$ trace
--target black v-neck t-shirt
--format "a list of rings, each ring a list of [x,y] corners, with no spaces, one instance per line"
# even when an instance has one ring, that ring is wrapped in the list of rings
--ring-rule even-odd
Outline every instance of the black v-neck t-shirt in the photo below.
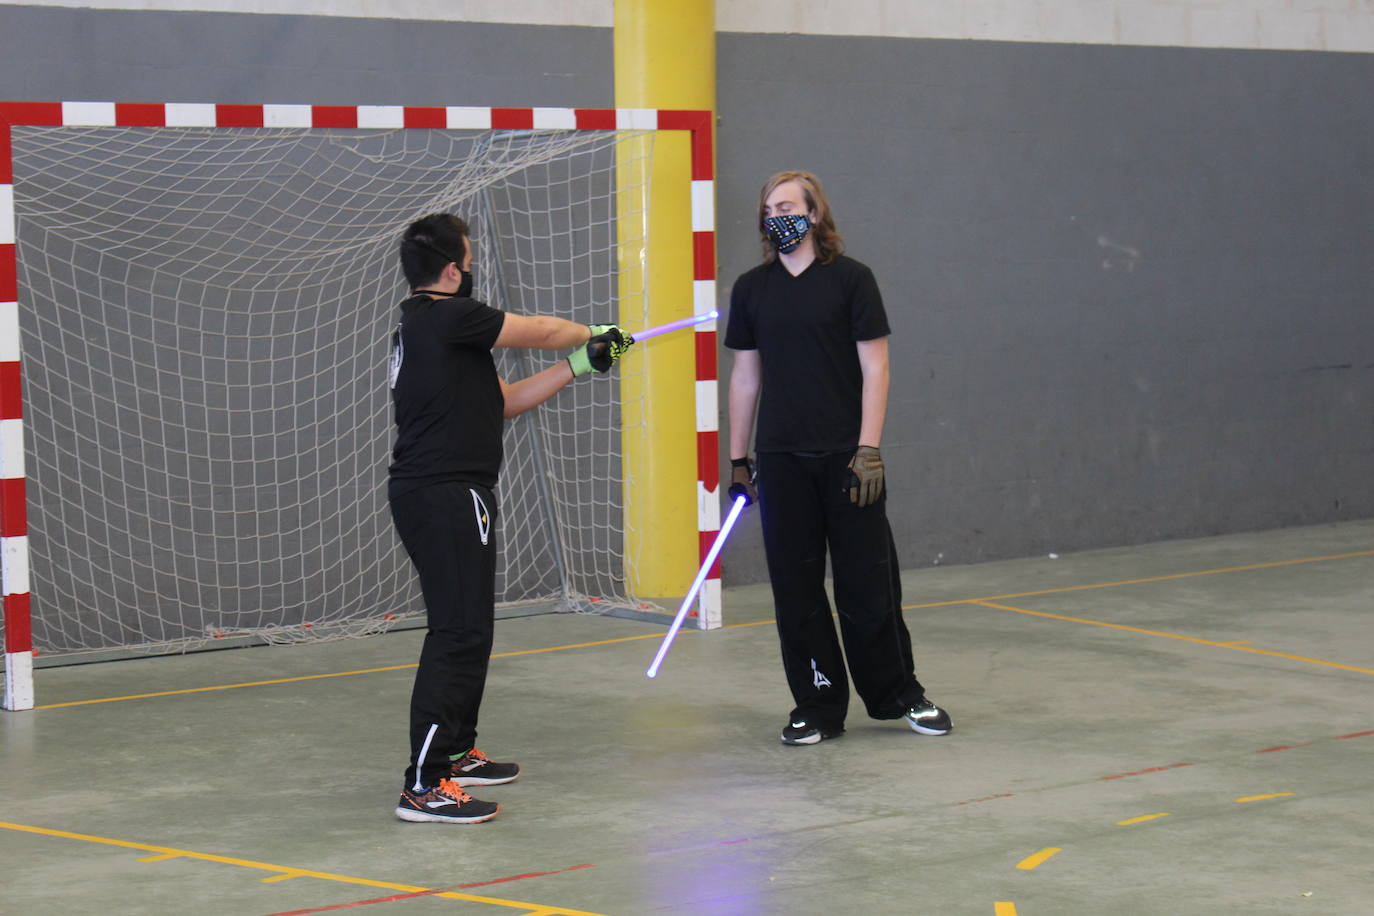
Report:
[[[870,268],[841,254],[828,264],[816,260],[794,278],[778,259],[743,273],[734,284],[724,346],[737,350],[758,350],[761,364],[761,387],[755,442],[757,452],[827,452],[856,448],[862,420],[862,372],[855,342],[886,337],[890,332],[880,292]]]
[[[389,496],[393,498],[434,483],[462,481],[494,488],[502,461],[504,399],[491,350],[503,326],[505,313],[470,298],[442,298],[419,295],[400,303],[401,318],[393,335],[389,374],[397,431],[390,471]]]

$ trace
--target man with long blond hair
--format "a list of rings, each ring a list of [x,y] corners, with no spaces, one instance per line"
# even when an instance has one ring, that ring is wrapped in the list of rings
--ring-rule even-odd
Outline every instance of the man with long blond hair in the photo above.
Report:
[[[743,493],[758,502],[785,673],[796,704],[780,737],[785,745],[809,745],[843,734],[851,682],[874,719],[904,719],[918,734],[945,735],[953,729],[949,714],[929,700],[915,674],[909,633],[902,617],[898,558],[885,510],[884,472],[880,451],[889,387],[888,321],[873,272],[847,255],[819,180],[807,171],[783,171],[769,178],[760,192],[758,219],[764,262],[741,275],[733,287],[725,345],[736,352],[728,389],[732,495]],[[824,585],[828,544],[843,654]],[[756,468],[747,455],[757,411]]]

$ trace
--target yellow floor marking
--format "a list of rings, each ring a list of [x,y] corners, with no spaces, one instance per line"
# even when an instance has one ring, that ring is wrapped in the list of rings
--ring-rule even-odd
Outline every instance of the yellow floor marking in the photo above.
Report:
[[[904,606],[902,610],[942,607],[981,601],[995,601],[1087,590],[1102,589],[1237,572],[1258,570],[1346,559],[1374,556],[1374,549],[1342,554],[1303,558],[1189,572],[1111,582],[1060,587],[976,598],[958,599]]]
[[[1011,902],[999,901],[994,903],[994,916],[1017,916],[1016,906]]]
[[[243,688],[268,686],[332,678],[389,672],[417,668],[417,663],[407,664],[249,682],[181,689],[176,690],[75,701],[35,706],[36,710],[61,708],[95,704],[183,695]],[[520,650],[493,654],[491,658],[503,658],[657,638],[661,638],[661,634],[650,634],[536,649]]]
[[[989,608],[1058,620],[1078,623],[1179,640],[1198,644],[1313,664],[1367,674],[1374,674],[1374,669],[1361,667],[1335,662],[1211,640],[1179,634],[1089,619],[1019,608],[983,600],[972,600],[967,603]]]
[[[1283,792],[1277,793],[1244,797],[1233,799],[1237,803],[1247,803],[1262,800],[1292,796],[1296,793],[1290,792]]]
[[[4,829],[116,847],[154,852],[161,858],[183,857],[247,868],[276,872],[282,877],[310,877],[322,880],[411,893],[425,893],[433,889],[422,887],[335,874],[153,845],[0,821],[0,829]],[[433,896],[526,910],[525,916],[560,914],[564,916],[605,916],[589,912],[505,899],[480,896],[449,891],[432,894]]]
[[[1198,571],[1153,577],[1046,589],[975,598],[966,598],[903,606],[903,610],[945,607],[971,603],[995,606],[989,602],[1009,599],[1115,587],[1234,572],[1264,569],[1361,557],[1374,556],[1374,550]],[[51,709],[253,687],[267,686],[412,669],[418,665],[408,664],[294,677],[84,700],[34,706],[35,710]],[[521,650],[493,654],[492,658],[503,658],[661,638],[659,633],[535,649]],[[1374,673],[1369,669],[1358,668],[1259,650],[1248,651],[1345,668],[1363,673]],[[768,620],[726,625],[723,630],[770,625],[775,621]],[[1128,629],[1133,628],[1060,616],[1060,619]],[[1240,649],[1240,645],[1194,640],[1202,643]],[[1041,612],[1002,607],[1022,613],[1037,614]],[[1153,633],[1183,639],[1190,638],[1164,633]],[[1050,618],[1057,615],[1039,614]]]
[[[1124,826],[1131,825],[1169,816],[1169,813],[1153,813],[1122,820],[1116,822],[1116,825]]]
[[[260,879],[262,883],[275,883],[302,877],[302,874],[298,872],[291,872],[267,877]]]
[[[1022,870],[1032,870],[1034,869],[1062,850],[1057,847],[1048,847],[1024,859],[1016,865],[1016,868]]]

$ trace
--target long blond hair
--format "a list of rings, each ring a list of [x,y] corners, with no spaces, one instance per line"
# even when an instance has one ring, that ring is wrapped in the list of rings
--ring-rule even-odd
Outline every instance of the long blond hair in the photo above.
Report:
[[[818,259],[823,263],[829,263],[845,251],[845,243],[836,228],[829,204],[818,177],[807,171],[789,170],[776,173],[765,182],[759,196],[758,215],[758,227],[761,237],[764,263],[769,263],[777,257],[777,253],[764,228],[764,207],[768,198],[779,185],[789,182],[796,182],[802,190],[805,203],[809,212],[815,212],[815,219],[810,233],[815,242]]]

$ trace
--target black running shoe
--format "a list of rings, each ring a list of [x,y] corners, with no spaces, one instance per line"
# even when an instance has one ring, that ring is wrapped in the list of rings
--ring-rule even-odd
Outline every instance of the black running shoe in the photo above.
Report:
[[[822,740],[838,737],[843,734],[844,730],[843,726],[832,729],[828,729],[808,722],[804,720],[789,720],[788,724],[783,730],[780,736],[781,742],[788,745],[809,745],[818,743]]]
[[[935,736],[947,735],[952,729],[952,721],[948,713],[922,696],[904,715],[904,719],[913,730],[921,734]]]
[[[520,773],[520,766],[515,763],[503,763],[490,760],[481,750],[475,748],[453,761],[449,778],[460,786],[485,786],[509,783],[517,779]]]
[[[499,810],[499,804],[474,799],[464,792],[453,780],[443,779],[436,787],[426,790],[406,789],[402,794],[395,811],[396,816],[402,820],[412,822],[437,822],[466,824],[483,822],[494,818]]]

